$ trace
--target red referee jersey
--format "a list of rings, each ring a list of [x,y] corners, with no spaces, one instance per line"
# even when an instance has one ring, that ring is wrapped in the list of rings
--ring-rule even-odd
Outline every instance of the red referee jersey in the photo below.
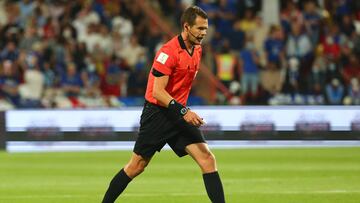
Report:
[[[199,69],[202,51],[201,46],[195,46],[192,54],[190,55],[186,48],[185,44],[181,36],[182,35],[178,35],[162,46],[162,47],[157,53],[154,60],[152,68],[164,74],[169,76],[169,80],[167,85],[166,90],[176,101],[186,106],[187,100],[191,89],[192,83]],[[145,99],[150,102],[159,105],[158,101],[152,96],[154,80],[154,76],[151,69],[149,74],[146,92]]]

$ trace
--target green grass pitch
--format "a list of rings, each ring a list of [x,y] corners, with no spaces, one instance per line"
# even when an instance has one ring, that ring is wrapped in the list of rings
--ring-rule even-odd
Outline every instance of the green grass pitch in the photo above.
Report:
[[[360,203],[360,147],[356,148],[317,148],[251,149],[213,150],[218,160],[218,167],[221,173],[228,203],[354,203]],[[108,184],[112,177],[126,162],[130,156],[131,151],[108,151],[106,152],[77,152],[55,153],[17,153],[11,154],[0,151],[0,203],[99,203]],[[163,151],[154,157],[146,171],[131,183],[117,202],[132,203],[197,203],[210,202],[207,198],[199,168],[189,157],[178,159],[172,151]]]

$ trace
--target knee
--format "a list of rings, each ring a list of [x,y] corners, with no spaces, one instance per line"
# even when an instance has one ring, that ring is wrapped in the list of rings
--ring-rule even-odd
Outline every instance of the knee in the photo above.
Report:
[[[216,159],[213,153],[212,154],[211,152],[207,155],[206,160],[209,165],[215,165],[216,163]]]
[[[147,163],[141,163],[143,162],[137,163],[133,163],[132,162],[128,163],[125,167],[125,171],[130,178],[133,178],[141,174],[145,169],[147,165]]]
[[[216,170],[216,160],[215,156],[211,152],[207,152],[201,159],[199,162],[199,164],[203,171],[204,172],[209,173],[207,172],[212,172]]]

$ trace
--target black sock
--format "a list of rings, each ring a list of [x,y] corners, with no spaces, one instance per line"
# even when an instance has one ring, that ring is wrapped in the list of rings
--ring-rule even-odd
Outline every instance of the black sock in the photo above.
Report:
[[[119,173],[116,174],[110,183],[109,186],[108,190],[107,190],[102,202],[103,203],[114,203],[117,198],[123,191],[127,186],[128,184],[132,179],[129,177],[127,175],[124,170],[125,169],[121,169]]]
[[[217,171],[214,172],[205,174],[203,174],[203,177],[207,193],[212,203],[225,203],[225,200],[223,188],[220,178],[220,177]]]

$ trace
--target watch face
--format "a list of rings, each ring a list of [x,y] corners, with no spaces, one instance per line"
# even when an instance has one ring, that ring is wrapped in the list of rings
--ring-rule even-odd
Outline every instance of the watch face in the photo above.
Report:
[[[187,113],[187,108],[182,108],[180,112],[183,116],[184,115]]]

